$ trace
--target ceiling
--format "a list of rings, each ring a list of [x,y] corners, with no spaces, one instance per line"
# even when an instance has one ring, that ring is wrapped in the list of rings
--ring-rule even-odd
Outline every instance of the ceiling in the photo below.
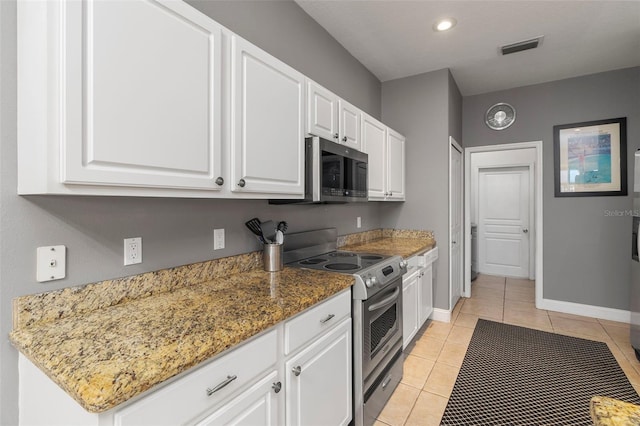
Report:
[[[525,1],[519,0],[497,1],[357,0],[294,0],[302,8],[382,82],[445,68],[450,68],[462,94],[466,96],[640,65],[640,1]],[[520,52],[506,56],[499,55],[499,46],[529,39],[544,35],[543,43],[537,49]],[[458,24],[448,32],[437,33],[432,29],[434,22],[441,17],[454,17]]]

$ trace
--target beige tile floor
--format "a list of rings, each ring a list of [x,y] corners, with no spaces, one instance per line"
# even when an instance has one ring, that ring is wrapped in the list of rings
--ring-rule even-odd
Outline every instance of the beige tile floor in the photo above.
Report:
[[[378,418],[376,426],[427,425],[438,425],[446,406],[478,318],[487,319],[577,337],[605,342],[636,390],[640,393],[640,363],[636,359],[630,344],[628,324],[536,309],[534,303],[534,281],[481,275],[472,284],[472,297],[468,299],[462,298],[453,309],[451,323],[428,321],[413,342],[405,351],[403,379]]]

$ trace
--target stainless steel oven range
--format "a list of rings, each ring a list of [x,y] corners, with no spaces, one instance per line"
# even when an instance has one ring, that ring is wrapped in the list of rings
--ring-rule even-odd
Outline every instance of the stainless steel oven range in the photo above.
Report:
[[[356,282],[352,289],[353,345],[353,381],[354,421],[355,425],[372,425],[401,379],[403,359],[402,348],[402,276],[406,271],[406,262],[399,256],[386,256],[370,253],[358,253],[337,250],[337,232],[335,228],[289,234],[285,243],[284,262],[289,266],[353,274]]]

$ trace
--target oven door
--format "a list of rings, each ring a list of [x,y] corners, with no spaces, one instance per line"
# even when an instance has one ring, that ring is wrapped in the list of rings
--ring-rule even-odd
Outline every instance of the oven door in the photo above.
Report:
[[[363,357],[362,361],[363,369],[363,378],[366,382],[368,377],[385,358],[402,338],[402,281],[401,276],[387,285],[384,289],[363,302]]]

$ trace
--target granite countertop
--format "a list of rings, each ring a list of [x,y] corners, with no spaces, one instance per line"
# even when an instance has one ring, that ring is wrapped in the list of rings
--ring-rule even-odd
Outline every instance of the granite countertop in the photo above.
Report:
[[[399,255],[406,259],[418,254],[421,254],[435,247],[437,243],[433,237],[425,236],[418,236],[414,237],[408,236],[383,236],[382,238],[360,243],[350,244],[340,247],[340,250],[344,250],[358,252],[374,253],[384,255]]]
[[[595,426],[631,426],[640,424],[640,406],[608,397],[598,396],[593,396],[590,402],[590,414]]]
[[[319,271],[289,268],[285,267],[281,272],[270,273],[255,269],[192,285],[188,285],[145,297],[54,320],[36,321],[15,329],[10,336],[13,345],[90,412],[103,412],[200,363],[242,342],[353,285],[353,276]],[[31,304],[22,310],[28,314]],[[69,296],[78,291],[70,291]]]

